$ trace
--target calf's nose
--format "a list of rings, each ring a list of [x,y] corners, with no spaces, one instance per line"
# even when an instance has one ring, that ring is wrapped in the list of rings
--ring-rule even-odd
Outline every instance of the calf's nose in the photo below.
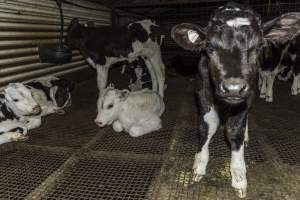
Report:
[[[249,88],[248,84],[244,81],[237,79],[238,80],[234,79],[233,80],[225,81],[220,86],[223,93],[229,94],[236,95],[240,96],[245,95]]]
[[[100,121],[95,120],[96,125],[100,126],[98,127],[103,127],[103,123]]]
[[[37,105],[33,107],[32,110],[33,113],[37,114],[41,112],[41,107],[38,105]]]

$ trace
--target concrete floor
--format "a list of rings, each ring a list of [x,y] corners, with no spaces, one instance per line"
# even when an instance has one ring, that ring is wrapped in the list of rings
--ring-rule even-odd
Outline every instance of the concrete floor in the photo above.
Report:
[[[66,115],[54,115],[43,118],[43,126],[30,132],[30,139],[22,143],[11,143],[0,146],[0,199],[101,199],[105,200],[138,199],[179,199],[183,200],[204,199],[214,200],[219,199],[236,199],[230,184],[229,166],[230,152],[221,133],[215,135],[210,147],[211,156],[208,168],[208,174],[201,183],[193,183],[191,179],[193,158],[198,149],[197,118],[193,92],[194,82],[188,78],[176,77],[170,77],[167,82],[168,86],[166,93],[166,111],[163,116],[163,127],[160,131],[138,138],[132,138],[125,133],[114,133],[111,127],[100,129],[93,123],[96,113],[97,90],[95,79],[78,84],[73,95],[74,99],[72,107],[68,108]],[[274,103],[267,103],[258,98],[249,118],[250,140],[249,145],[246,150],[246,155],[248,183],[248,195],[246,199],[261,200],[295,200],[300,199],[300,105],[300,97],[291,97],[288,83],[275,84]]]

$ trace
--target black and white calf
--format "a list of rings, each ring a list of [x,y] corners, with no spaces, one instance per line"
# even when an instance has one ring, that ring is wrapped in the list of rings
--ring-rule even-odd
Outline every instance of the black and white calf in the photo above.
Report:
[[[204,29],[189,23],[180,24],[173,27],[171,34],[172,38],[182,47],[188,50],[201,51],[203,55],[200,60],[198,68],[199,72],[197,93],[200,117],[200,131],[201,138],[200,143],[201,151],[196,154],[193,167],[194,173],[194,180],[199,182],[206,173],[206,168],[209,158],[208,146],[212,137],[216,132],[220,124],[224,126],[228,139],[231,145],[231,161],[230,168],[232,179],[232,186],[237,192],[238,196],[242,198],[246,196],[247,187],[246,170],[246,166],[244,158],[244,143],[248,138],[248,130],[247,126],[248,116],[248,112],[251,107],[255,94],[255,89],[257,85],[257,78],[258,68],[257,59],[263,45],[266,41],[281,42],[283,43],[294,38],[298,33],[300,29],[300,13],[288,13],[264,24],[261,24],[260,16],[254,12],[251,8],[235,3],[229,3],[224,6],[217,9],[208,22],[208,26]]]
[[[38,79],[27,82],[25,84],[31,91],[33,96],[37,103],[41,106],[42,110],[39,116],[43,116],[48,115],[53,113],[64,114],[64,112],[63,108],[70,105],[71,103],[71,91],[73,90],[74,86],[74,85],[71,81],[63,79],[60,79],[56,77],[52,76],[42,78]]]
[[[40,126],[41,122],[40,117],[36,117],[41,111],[40,107],[33,97],[30,90],[24,85],[20,83],[10,83],[0,94],[0,144],[8,142],[21,140],[26,139],[26,135],[29,130]]]
[[[80,24],[77,19],[73,19],[68,29],[68,32],[66,40],[66,44],[71,48],[78,48],[90,65],[94,67],[97,71],[97,81],[100,92],[100,96],[105,87],[106,87],[109,69],[112,64],[122,61],[127,61],[131,62],[135,60],[139,57],[143,58],[146,64],[152,80],[152,89],[159,92],[159,94],[163,97],[164,93],[165,71],[165,67],[161,57],[161,51],[160,47],[164,37],[161,32],[160,28],[157,24],[150,20],[144,20],[135,22],[128,25],[119,27],[115,26],[105,26],[101,27],[85,26]]]
[[[297,55],[300,54],[300,50],[299,48],[300,42],[297,36],[297,38],[286,44],[269,42],[265,48],[264,46],[261,56],[259,60],[260,61],[259,78],[259,83],[260,97],[265,98],[267,102],[273,102],[273,85],[276,77],[280,80],[288,80],[289,78],[293,78],[293,82],[291,90],[292,95],[297,95],[300,91],[300,77],[299,73],[300,73],[299,59]]]
[[[288,55],[291,63],[292,75],[293,81],[292,85],[291,90],[292,95],[296,95],[300,94],[300,36],[297,36],[290,44],[289,50],[288,51]]]

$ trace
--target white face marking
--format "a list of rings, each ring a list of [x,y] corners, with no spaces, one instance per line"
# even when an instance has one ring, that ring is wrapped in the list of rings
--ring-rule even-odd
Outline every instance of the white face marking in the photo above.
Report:
[[[188,33],[188,39],[193,43],[199,38],[199,34],[195,31],[193,30],[188,30],[187,35]]]
[[[209,151],[208,147],[211,139],[212,137],[216,132],[219,125],[219,118],[217,113],[214,108],[215,107],[210,107],[210,111],[204,115],[203,120],[207,123],[208,127],[208,134],[207,139],[200,152],[195,155],[195,159],[193,167],[195,176],[194,179],[194,181],[200,181],[200,180],[206,173],[206,168],[209,158]]]
[[[252,25],[251,24],[248,18],[244,18],[238,17],[231,20],[229,20],[225,23],[229,26],[232,27],[239,27],[245,25],[250,26],[248,25]]]
[[[159,26],[150,20],[140,20],[142,21],[133,22],[136,23],[140,23],[142,26],[147,32],[149,35],[151,32],[151,26],[154,25],[152,26],[157,26],[157,27]],[[128,25],[128,26],[129,27],[131,24]]]
[[[232,11],[232,10],[236,11],[240,11],[240,8],[226,8],[225,11]]]

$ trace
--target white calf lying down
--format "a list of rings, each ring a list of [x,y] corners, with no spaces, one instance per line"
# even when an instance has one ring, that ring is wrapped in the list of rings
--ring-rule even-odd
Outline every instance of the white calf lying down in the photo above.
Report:
[[[40,126],[41,122],[40,117],[36,116],[41,112],[41,108],[38,104],[34,99],[29,89],[20,83],[10,83],[0,94],[0,144],[13,141],[23,140],[27,138],[26,134],[28,130],[36,127]]]
[[[71,91],[73,90],[74,86],[74,85],[71,81],[63,79],[59,79],[59,78],[52,76],[48,76],[50,77],[46,77],[38,79],[25,83],[26,86],[29,87],[32,93],[34,98],[42,108],[42,112],[41,112],[40,116],[43,116],[48,115],[54,113],[63,114],[65,113],[63,109],[65,107],[70,105],[71,103]]]
[[[144,89],[139,91],[134,91],[130,92],[127,90],[118,90],[111,86],[108,86],[104,91],[98,100],[98,113],[97,117],[95,121],[98,126],[103,127],[107,125],[113,124],[113,128],[115,132],[120,132],[124,130],[129,133],[132,137],[136,137],[161,129],[161,121],[160,117],[164,111],[165,107],[162,99],[159,94],[155,92],[148,89]]]

